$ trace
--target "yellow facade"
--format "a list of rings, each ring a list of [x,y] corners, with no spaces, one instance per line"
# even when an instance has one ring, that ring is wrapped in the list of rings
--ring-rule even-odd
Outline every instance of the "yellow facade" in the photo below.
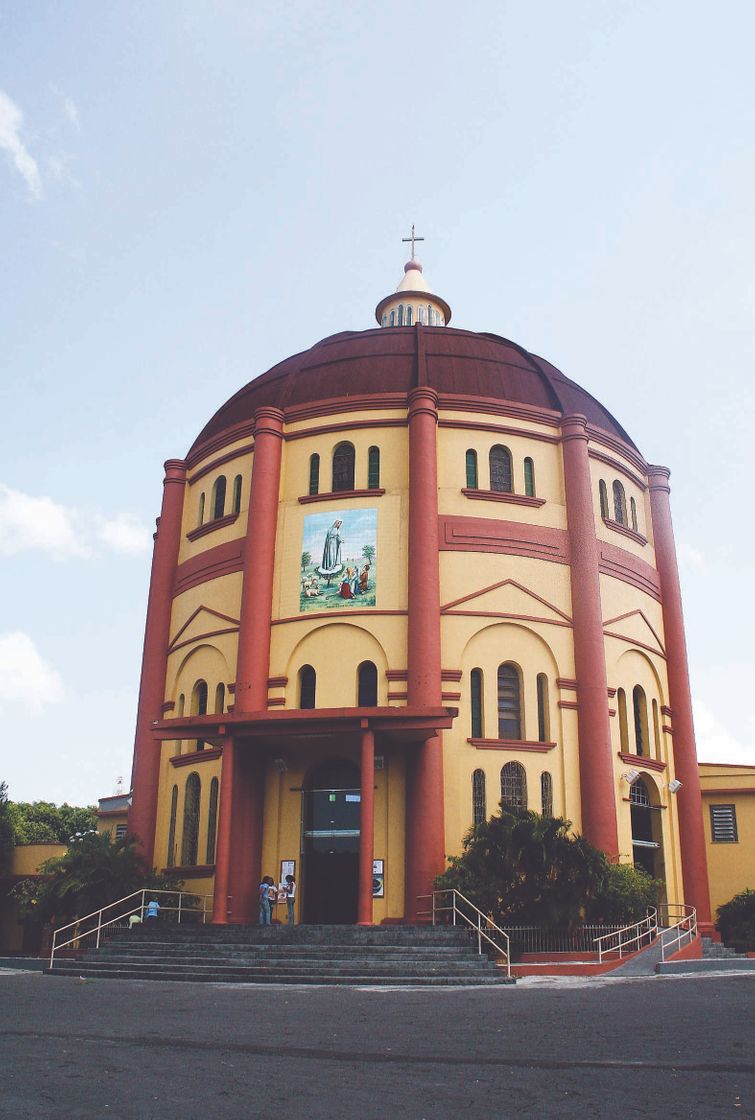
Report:
[[[747,889],[755,890],[755,766],[715,764],[699,764],[703,806],[703,821],[705,832],[712,909],[714,913],[735,895]]]

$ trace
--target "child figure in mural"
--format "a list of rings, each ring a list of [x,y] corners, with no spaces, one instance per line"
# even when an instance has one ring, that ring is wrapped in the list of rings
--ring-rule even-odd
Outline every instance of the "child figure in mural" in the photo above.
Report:
[[[353,588],[352,590],[353,573],[351,567],[347,567],[345,571],[343,579],[340,586],[339,593],[340,597],[344,599],[350,599],[354,598]]]
[[[359,577],[359,590],[362,595],[367,592],[369,588],[369,571],[370,567],[369,563],[366,562]]]

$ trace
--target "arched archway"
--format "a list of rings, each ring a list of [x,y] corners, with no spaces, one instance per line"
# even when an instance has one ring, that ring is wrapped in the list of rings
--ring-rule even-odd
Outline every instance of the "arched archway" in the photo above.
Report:
[[[361,805],[360,772],[355,763],[342,757],[322,761],[310,770],[304,783],[302,898],[302,919],[305,923],[324,924],[354,924],[357,918]]]
[[[654,878],[664,879],[664,862],[661,814],[659,810],[657,790],[654,783],[645,775],[637,777],[632,783],[629,792],[633,859],[634,865],[643,869]]]

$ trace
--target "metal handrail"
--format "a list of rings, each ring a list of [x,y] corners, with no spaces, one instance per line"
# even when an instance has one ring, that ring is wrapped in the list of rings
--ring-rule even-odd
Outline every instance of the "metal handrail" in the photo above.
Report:
[[[431,913],[433,927],[437,924],[438,915],[445,912],[452,912],[452,925],[457,926],[457,915],[477,936],[478,952],[481,956],[483,952],[482,939],[503,958],[507,977],[511,977],[510,950],[510,937],[492,919],[489,915],[485,915],[475,904],[455,888],[433,891],[430,896],[419,896],[431,899]],[[458,907],[457,899],[461,900],[476,914],[476,921]],[[451,895],[451,903],[446,905],[439,905],[440,896]],[[505,946],[499,944],[490,936],[491,932],[500,936],[505,941]]]
[[[212,896],[207,895],[199,896],[190,892],[175,891],[155,888],[142,888],[97,910],[75,919],[53,931],[49,967],[53,966],[55,953],[70,946],[79,948],[82,940],[95,936],[95,948],[99,948],[101,939],[102,931],[136,914],[143,918],[146,907],[146,896],[167,895],[178,896],[178,906],[161,905],[161,910],[177,913],[177,924],[181,924],[182,916],[188,913],[202,912],[202,924],[206,924],[208,911],[212,911]],[[115,916],[103,921],[103,914],[116,907],[122,908],[126,904],[136,899],[140,899]],[[72,935],[66,940],[59,941],[59,935],[72,930]],[[89,928],[81,929],[91,919],[96,919]],[[190,904],[193,899],[200,899],[201,906]]]
[[[658,910],[654,907],[649,907],[646,917],[634,923],[625,926],[613,932],[599,936],[593,940],[598,956],[599,963],[603,963],[604,956],[616,952],[621,960],[626,952],[636,952],[641,948],[644,940],[649,944],[658,935]],[[618,938],[616,945],[608,945],[603,943]]]
[[[660,937],[661,947],[661,960],[665,962],[668,950],[676,945],[674,952],[678,952],[682,947],[682,941],[687,937],[686,944],[690,944],[698,934],[697,926],[696,907],[685,904],[664,904],[659,908],[665,912],[668,923],[663,930]],[[679,911],[673,915],[671,911]],[[672,916],[676,919],[671,922]]]

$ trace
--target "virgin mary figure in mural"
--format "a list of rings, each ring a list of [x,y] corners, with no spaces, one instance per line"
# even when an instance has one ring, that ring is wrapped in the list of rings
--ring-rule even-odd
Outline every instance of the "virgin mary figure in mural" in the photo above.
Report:
[[[319,574],[327,579],[329,584],[332,577],[341,571],[343,567],[341,560],[341,549],[343,541],[340,532],[342,521],[337,519],[327,531],[324,543],[322,563],[317,570]]]

